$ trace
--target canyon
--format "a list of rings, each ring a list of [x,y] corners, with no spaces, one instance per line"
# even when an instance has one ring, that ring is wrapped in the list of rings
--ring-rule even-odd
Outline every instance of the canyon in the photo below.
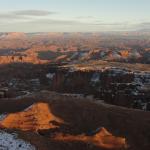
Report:
[[[14,32],[10,33],[0,33],[0,149],[4,150],[8,149],[13,150],[23,150],[27,149],[32,150],[38,149],[39,150],[105,150],[148,150],[150,146],[150,136],[149,132],[150,128],[150,64],[149,58],[150,50],[149,46],[150,42],[150,34],[146,34],[141,32],[132,32],[126,33],[122,32],[98,33],[21,33]]]

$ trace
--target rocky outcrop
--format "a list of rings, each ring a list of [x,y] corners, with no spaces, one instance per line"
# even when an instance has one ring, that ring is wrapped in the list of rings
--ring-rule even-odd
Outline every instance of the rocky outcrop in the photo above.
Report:
[[[76,70],[74,71],[69,69],[67,70],[57,70],[57,72],[51,72],[56,74],[49,80],[51,80],[50,84],[51,88],[51,90],[68,93],[72,93],[88,95],[93,95],[97,98],[103,100],[108,103],[127,107],[136,108],[145,110],[149,110],[150,96],[150,73],[148,72],[138,72],[136,71],[132,72],[131,70],[116,68],[106,68],[99,70],[95,71],[81,70]]]
[[[54,137],[56,139],[54,140],[63,141],[69,142],[70,141],[74,142],[77,141],[84,142],[88,143],[93,144],[101,148],[108,149],[116,149],[114,150],[126,149],[126,142],[125,138],[117,137],[114,136],[110,133],[104,128],[101,128],[99,132],[92,136],[88,136],[83,134],[81,135],[77,135],[75,136],[71,135],[67,135],[59,134]]]
[[[57,122],[59,124],[64,123],[62,122],[64,121],[57,117],[52,114],[50,109],[48,105],[49,104],[43,103],[38,103],[33,105],[32,105],[28,108],[21,112],[7,115],[0,121],[0,126],[2,126],[6,128],[13,129],[19,129],[25,131],[35,131],[39,130],[44,129],[56,128],[57,126],[51,122]]]
[[[29,142],[40,150],[49,150],[49,149],[56,150],[61,150],[63,149],[68,150],[72,149],[73,150],[79,149],[80,150],[96,150],[103,149],[102,145],[107,146],[116,146],[115,148],[122,146],[124,146],[125,141],[127,145],[126,149],[131,150],[148,150],[150,146],[149,139],[150,133],[149,135],[150,125],[149,123],[150,119],[150,112],[146,112],[138,110],[130,109],[112,105],[104,103],[99,101],[89,100],[85,98],[75,98],[71,96],[64,96],[61,94],[56,93],[46,91],[48,92],[37,92],[23,98],[9,99],[6,101],[0,101],[0,111],[2,115],[1,120],[5,122],[5,121],[13,115],[17,117],[12,119],[12,123],[14,123],[24,121],[24,128],[30,122],[32,128],[28,128],[28,131],[22,132],[23,128],[16,124],[17,133],[18,131],[20,137],[26,141],[31,141]],[[47,113],[46,109],[47,105],[50,113],[53,117],[46,117]],[[58,118],[65,121],[61,124],[58,124]],[[51,128],[50,123],[58,126],[55,128]],[[41,121],[41,125],[45,123],[49,126],[40,126]],[[12,124],[5,127],[12,128]],[[31,117],[36,116],[37,121]],[[38,128],[42,130],[33,130]],[[4,114],[5,111],[8,114]],[[50,122],[49,124],[48,119]]]
[[[103,100],[108,103],[127,107],[132,108],[136,108],[144,110],[150,110],[150,73],[148,65],[141,65],[137,64],[133,65],[129,64],[117,64],[105,62],[101,62],[100,64],[95,64],[94,62],[90,64],[71,65],[71,66],[66,65],[60,66],[57,64],[43,65],[19,64],[5,65],[2,67],[1,65],[0,76],[1,81],[0,86],[3,90],[6,86],[8,90],[7,92],[0,91],[1,98],[21,96],[23,93],[27,94],[33,91],[50,90],[59,92],[64,93],[70,93],[75,94],[82,95],[86,97],[92,94],[96,99]],[[135,66],[137,70],[133,68]]]
[[[91,130],[88,135],[84,133],[85,134],[73,135],[71,132],[71,128],[73,128],[73,130],[77,130],[71,126],[72,122],[65,122],[59,117],[55,115],[54,110],[55,106],[57,106],[57,98],[60,98],[59,95],[52,93],[46,93],[49,94],[51,98],[54,97],[53,101],[48,101],[44,100],[45,102],[37,102],[32,105],[31,105],[24,110],[20,112],[6,114],[1,116],[0,121],[0,128],[13,129],[17,129],[17,130],[34,132],[38,133],[43,136],[45,136],[49,138],[49,140],[54,140],[58,142],[66,142],[68,143],[73,142],[77,142],[81,143],[82,142],[86,144],[90,143],[90,144],[99,148],[112,150],[114,149],[118,150],[122,149],[126,149],[126,147],[127,143],[125,138],[115,136],[102,127],[95,130]],[[68,132],[69,130],[70,134],[64,134],[64,132]],[[59,111],[64,114],[66,113],[61,110]],[[31,95],[28,97],[26,97],[27,99],[32,97]],[[51,110],[50,106],[51,104],[52,108]],[[60,95],[62,97],[66,97],[61,95]],[[63,101],[62,105],[62,107],[64,103]],[[74,119],[74,115],[72,119]],[[66,118],[63,119],[67,119],[67,116]],[[77,112],[76,115],[78,115]],[[85,117],[87,116],[82,116]]]

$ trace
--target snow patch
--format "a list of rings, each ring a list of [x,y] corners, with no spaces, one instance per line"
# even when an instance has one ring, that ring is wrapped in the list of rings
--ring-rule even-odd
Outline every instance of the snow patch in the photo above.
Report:
[[[31,109],[34,105],[33,103],[32,105],[31,105],[25,109],[23,110],[26,112]]]
[[[83,98],[85,96],[82,94],[76,94],[66,93],[61,94],[64,96],[71,96],[77,98]]]
[[[91,79],[92,80],[90,81],[95,83],[100,81],[100,73],[94,73]]]
[[[56,73],[48,73],[47,75],[46,73],[46,78],[53,80],[52,79],[54,78],[55,74]]]
[[[77,70],[73,67],[69,69],[69,73],[72,73],[76,71]]]
[[[30,144],[31,143],[26,142],[21,139],[19,139],[17,138],[17,134],[13,133],[10,133],[12,134],[2,131],[0,131],[0,150],[35,150],[35,147]]]
[[[8,115],[6,114],[1,114],[0,117],[0,121],[1,121]]]

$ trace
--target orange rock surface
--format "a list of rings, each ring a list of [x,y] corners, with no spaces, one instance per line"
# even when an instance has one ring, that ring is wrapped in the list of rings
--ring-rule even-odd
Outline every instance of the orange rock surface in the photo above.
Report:
[[[128,50],[124,50],[120,52],[122,57],[124,57],[124,58],[129,56],[129,51]]]
[[[30,131],[28,130],[35,131],[39,129],[48,129],[57,127],[49,122],[54,121],[55,121],[59,123],[64,123],[62,122],[64,121],[57,117],[52,114],[50,109],[48,105],[49,104],[43,103],[36,103],[38,104],[33,105],[24,111],[22,112],[14,113],[10,114],[3,120],[0,123],[3,127],[7,128],[16,129],[20,129],[26,131]]]
[[[119,149],[124,148],[126,147],[126,143],[125,138],[117,137],[114,136],[110,133],[104,128],[102,128],[98,133],[93,136],[87,136],[83,134],[81,135],[76,136],[70,135],[64,135],[60,134],[56,135],[55,140],[66,141],[66,142],[73,141],[80,141],[93,144],[99,147],[107,149]]]

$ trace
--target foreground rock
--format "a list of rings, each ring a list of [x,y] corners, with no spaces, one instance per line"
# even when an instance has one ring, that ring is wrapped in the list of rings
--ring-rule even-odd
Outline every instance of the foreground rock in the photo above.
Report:
[[[5,128],[9,129],[16,130],[20,137],[26,141],[30,141],[30,143],[36,146],[40,150],[77,150],[92,150],[107,149],[120,149],[121,147],[125,147],[125,149],[134,150],[148,150],[150,146],[149,144],[150,116],[150,112],[146,112],[138,110],[134,110],[111,105],[103,103],[99,101],[90,100],[85,98],[77,98],[70,96],[61,95],[53,92],[44,91],[42,92],[34,93],[23,97],[14,99],[0,100],[0,113],[3,114],[1,118],[1,128]]]
[[[126,147],[126,143],[125,138],[116,137],[114,136],[110,133],[104,128],[101,128],[101,130],[93,136],[87,136],[83,134],[81,135],[75,135],[77,136],[69,135],[62,135],[60,134],[56,135],[55,140],[62,141],[67,141],[65,142],[74,141],[82,141],[88,143],[93,144],[101,148],[108,149],[125,149]]]
[[[54,121],[59,123],[63,123],[63,121],[59,118],[55,116],[51,113],[51,111],[48,106],[48,104],[44,103],[38,103],[33,105],[32,105],[28,108],[21,112],[16,113],[7,115],[0,123],[3,127],[14,129],[20,129],[26,131],[36,131],[40,129],[46,129],[55,128],[58,127],[54,125],[50,122]]]
[[[49,103],[37,103],[33,105],[21,112],[16,113],[12,114],[8,114],[8,115],[2,118],[1,116],[1,119],[0,126],[4,127],[2,128],[15,129],[19,129],[25,131],[37,132],[41,133],[43,131],[41,130],[59,129],[61,124],[64,123],[61,119],[53,115],[48,104]],[[69,135],[63,136],[60,131],[60,133],[56,133],[56,135],[53,135],[54,140],[63,141],[68,141],[66,142],[73,141],[77,141],[86,143],[90,143],[98,147],[108,149],[116,149],[125,148],[126,145],[125,138],[120,138],[116,137],[111,134],[104,128],[102,128],[99,132],[92,136],[87,136],[83,134],[81,135],[75,135],[77,136]],[[49,132],[50,135],[48,136],[50,137],[52,133]]]

